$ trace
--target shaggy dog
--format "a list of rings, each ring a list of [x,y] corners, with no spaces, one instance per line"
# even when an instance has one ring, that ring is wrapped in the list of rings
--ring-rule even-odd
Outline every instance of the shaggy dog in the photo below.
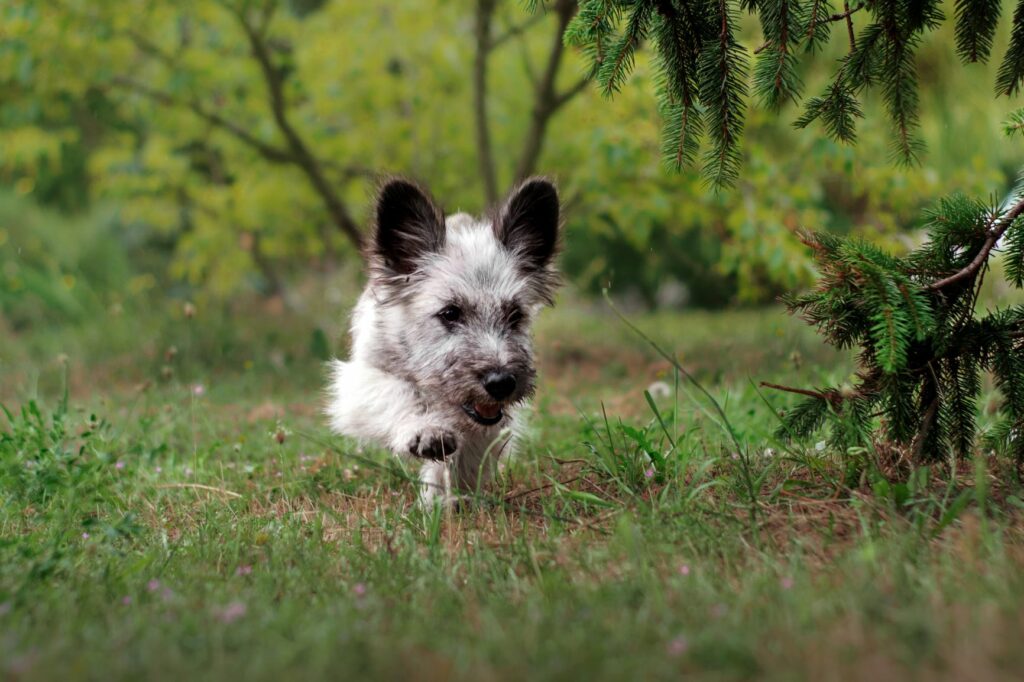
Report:
[[[521,408],[536,389],[530,324],[544,304],[551,304],[558,280],[553,264],[559,236],[559,195],[551,182],[534,177],[517,186],[498,210],[480,220],[461,212],[447,217],[426,191],[406,180],[394,179],[384,184],[377,199],[374,230],[368,244],[369,280],[352,315],[350,361],[331,361],[327,413],[335,432],[384,445],[396,454],[421,459],[421,498],[426,504],[454,502],[458,491],[472,491],[492,475],[496,461],[514,438]]]

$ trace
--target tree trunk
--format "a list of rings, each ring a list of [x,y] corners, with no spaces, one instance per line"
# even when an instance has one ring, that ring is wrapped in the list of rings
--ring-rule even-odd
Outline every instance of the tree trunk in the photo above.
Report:
[[[493,155],[487,109],[487,82],[488,58],[492,48],[492,22],[496,6],[496,0],[478,0],[476,7],[476,20],[475,27],[476,49],[473,72],[473,96],[475,127],[479,170],[484,186],[484,197],[488,206],[498,201],[498,190],[495,165]]]

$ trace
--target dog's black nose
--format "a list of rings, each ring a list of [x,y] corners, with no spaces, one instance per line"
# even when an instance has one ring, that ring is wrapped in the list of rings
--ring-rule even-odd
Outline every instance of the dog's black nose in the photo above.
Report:
[[[516,387],[516,377],[511,373],[495,371],[491,372],[484,376],[483,381],[483,385],[488,394],[496,400],[501,400],[506,398],[513,393]]]

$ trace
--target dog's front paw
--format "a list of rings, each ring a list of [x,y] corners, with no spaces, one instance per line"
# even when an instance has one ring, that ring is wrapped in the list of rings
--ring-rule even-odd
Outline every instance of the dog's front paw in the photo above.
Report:
[[[413,456],[424,459],[433,460],[442,460],[454,454],[458,446],[457,438],[453,432],[442,429],[429,429],[416,434],[409,443],[408,450]]]

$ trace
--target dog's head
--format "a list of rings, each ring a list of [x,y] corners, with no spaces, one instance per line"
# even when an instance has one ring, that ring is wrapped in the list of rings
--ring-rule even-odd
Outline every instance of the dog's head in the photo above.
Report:
[[[368,245],[371,285],[378,297],[377,338],[381,344],[379,357],[387,370],[414,382],[433,407],[447,407],[476,424],[487,426],[501,423],[505,409],[533,395],[535,380],[530,325],[542,305],[551,304],[558,280],[553,261],[557,249],[560,219],[558,194],[552,182],[534,178],[517,186],[497,211],[479,220],[462,213],[447,217],[426,191],[405,180],[391,180],[382,187],[377,203],[375,229]]]

